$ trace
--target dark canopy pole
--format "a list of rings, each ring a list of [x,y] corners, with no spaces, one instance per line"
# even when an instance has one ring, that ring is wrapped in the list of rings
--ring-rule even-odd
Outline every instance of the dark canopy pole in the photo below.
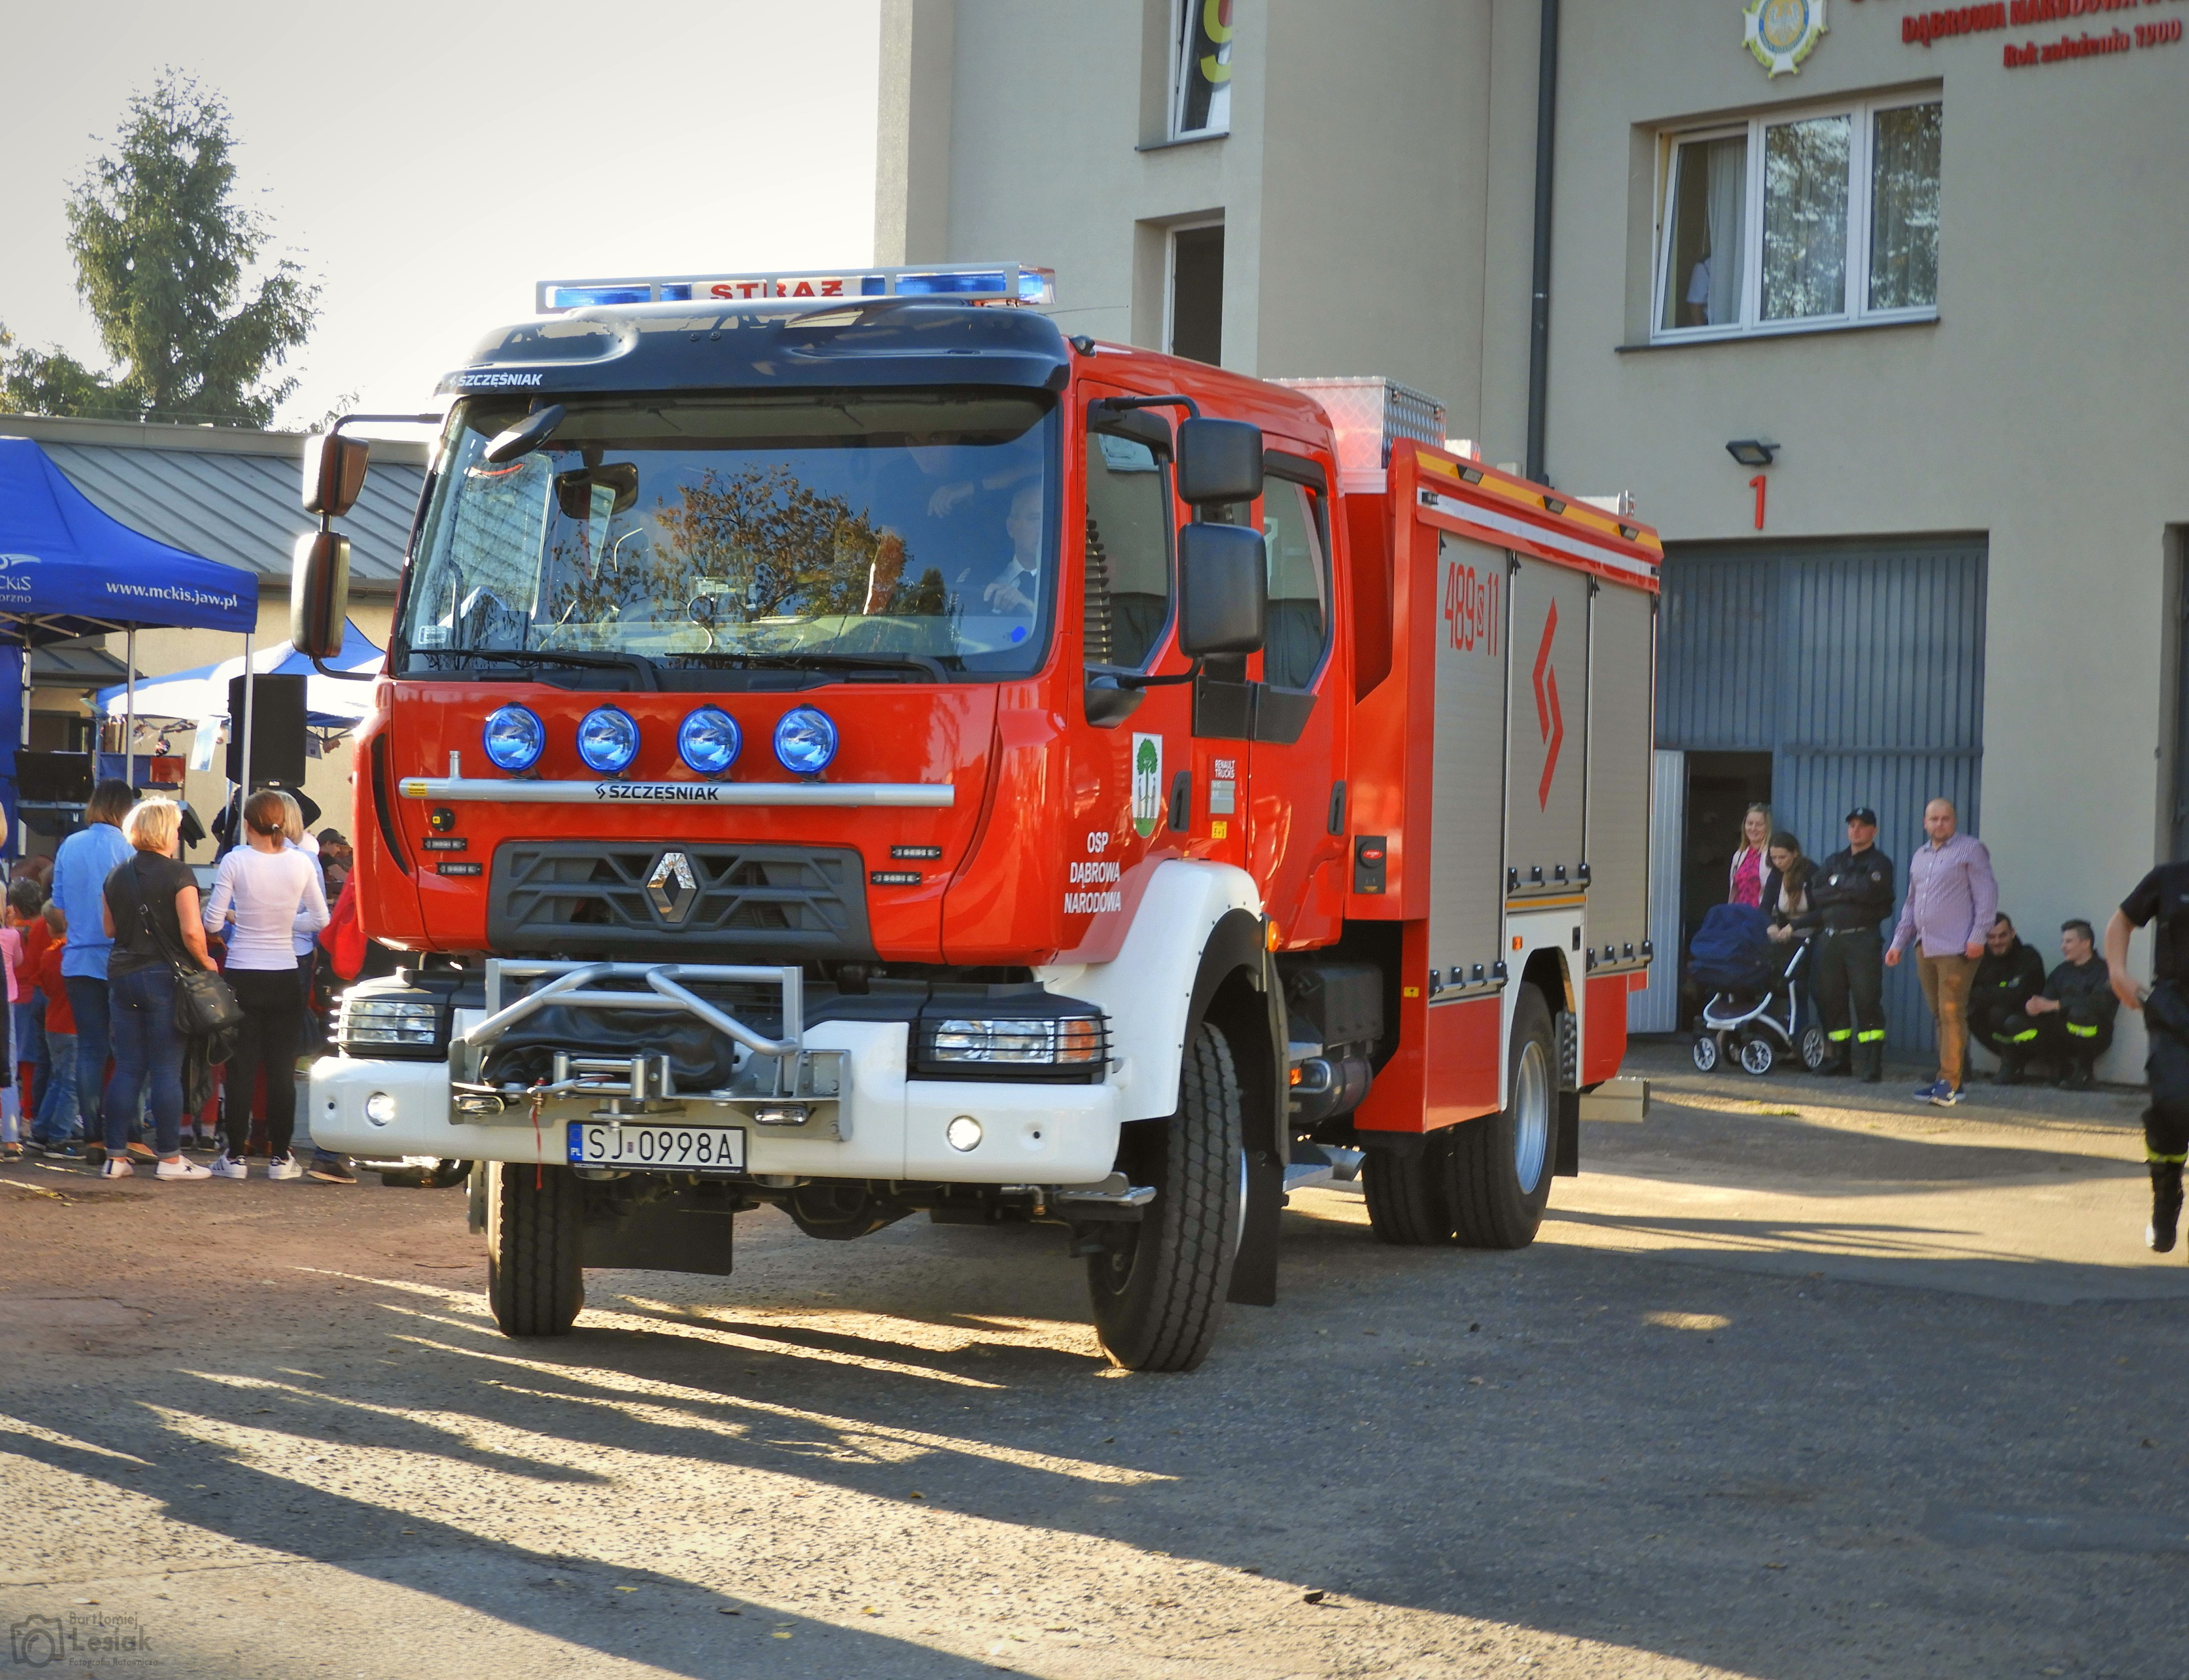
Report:
[[[1534,221],[1534,234],[1526,459],[1526,477],[1537,483],[1547,482],[1546,446],[1552,218],[1559,14],[1558,0],[1541,0],[1541,33]]]

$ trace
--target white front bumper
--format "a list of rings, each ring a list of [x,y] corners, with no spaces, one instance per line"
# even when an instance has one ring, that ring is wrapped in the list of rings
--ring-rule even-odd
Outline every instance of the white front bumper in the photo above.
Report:
[[[1031,1083],[908,1080],[906,1076],[908,1029],[902,1023],[848,1022],[820,1023],[804,1034],[806,1049],[846,1052],[839,1140],[755,1125],[746,1128],[747,1171],[757,1174],[970,1184],[1085,1184],[1105,1179],[1115,1163],[1119,1123],[1117,1091],[1111,1085],[1052,1085]],[[535,1129],[521,1106],[484,1123],[452,1110],[449,1069],[444,1062],[365,1060],[332,1055],[312,1065],[308,1122],[315,1146],[372,1158],[406,1156],[563,1163],[568,1161],[565,1120],[545,1118]],[[951,1148],[944,1135],[951,1120],[970,1115],[981,1124],[981,1140],[970,1152]],[[366,1100],[381,1092],[394,1099],[394,1118],[382,1125],[365,1117]],[[721,1123],[712,1105],[693,1103],[682,1117],[693,1123]]]

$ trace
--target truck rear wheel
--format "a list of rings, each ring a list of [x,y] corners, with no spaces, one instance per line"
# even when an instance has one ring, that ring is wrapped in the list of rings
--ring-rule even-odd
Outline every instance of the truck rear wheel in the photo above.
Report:
[[[1538,989],[1523,986],[1509,1033],[1509,1102],[1503,1111],[1452,1128],[1450,1194],[1457,1241],[1462,1247],[1517,1249],[1532,1243],[1544,1215],[1553,1174],[1551,1151],[1558,1098],[1558,1061],[1549,1010]]]
[[[487,1208],[489,1303],[500,1329],[511,1337],[558,1336],[568,1333],[584,1301],[581,1250],[582,1205],[579,1182],[569,1168],[512,1163],[490,1164]]]
[[[1222,1322],[1243,1214],[1243,1127],[1240,1088],[1228,1040],[1214,1024],[1202,1023],[1182,1061],[1179,1111],[1167,1120],[1134,1123],[1125,1127],[1119,1162],[1132,1184],[1154,1186],[1158,1192],[1138,1224],[1121,1226],[1119,1244],[1090,1258],[1089,1273],[1095,1324],[1105,1350],[1117,1366],[1136,1371],[1191,1372],[1201,1364]]]
[[[1420,1151],[1406,1154],[1386,1149],[1372,1150],[1362,1164],[1363,1189],[1372,1228],[1377,1241],[1394,1246],[1447,1245],[1454,1241],[1454,1222],[1449,1187],[1451,1132],[1445,1129],[1423,1137]]]

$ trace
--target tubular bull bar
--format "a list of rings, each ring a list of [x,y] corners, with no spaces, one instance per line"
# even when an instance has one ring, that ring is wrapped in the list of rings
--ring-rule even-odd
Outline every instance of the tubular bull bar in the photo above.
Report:
[[[489,959],[485,967],[487,1016],[451,1040],[450,1072],[459,1085],[477,1085],[487,1049],[518,1025],[550,1005],[581,1010],[689,1015],[774,1066],[771,1095],[788,1098],[806,1094],[806,1054],[803,1043],[802,970],[795,965],[776,966]],[[771,985],[779,987],[783,1037],[771,1038],[687,988],[686,981]],[[669,1097],[666,1057],[640,1055],[614,1061],[617,1069],[628,1066],[631,1097]],[[611,1065],[604,1059],[574,1058],[557,1054],[557,1080],[541,1095],[572,1090],[604,1091],[597,1075]],[[503,1004],[504,982],[544,978],[548,981],[512,1002]],[[608,981],[642,981],[646,989],[609,989]],[[565,1067],[578,1066],[579,1077],[566,1077]]]

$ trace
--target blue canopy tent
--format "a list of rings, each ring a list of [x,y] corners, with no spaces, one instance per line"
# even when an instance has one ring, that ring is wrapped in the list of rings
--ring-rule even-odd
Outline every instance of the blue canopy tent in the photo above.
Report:
[[[146,536],[107,515],[74,487],[32,439],[0,437],[0,800],[7,814],[5,849],[12,855],[18,841],[14,754],[27,729],[27,651],[46,642],[114,631],[127,633],[128,688],[135,685],[134,632],[140,627],[208,629],[240,633],[248,650],[258,610],[257,580],[251,572],[208,561]]]
[[[133,698],[125,684],[98,690],[93,704],[106,717],[124,716],[133,701],[135,716],[190,721],[204,733],[231,722],[227,710],[229,682],[243,671],[243,659],[234,658],[152,679],[136,687]],[[284,641],[253,655],[250,662],[256,675],[300,676],[307,679],[307,725],[313,729],[339,732],[354,728],[370,710],[370,686],[324,676],[314,661]],[[345,619],[342,647],[325,663],[336,670],[362,675],[379,672],[386,654],[352,621]]]

